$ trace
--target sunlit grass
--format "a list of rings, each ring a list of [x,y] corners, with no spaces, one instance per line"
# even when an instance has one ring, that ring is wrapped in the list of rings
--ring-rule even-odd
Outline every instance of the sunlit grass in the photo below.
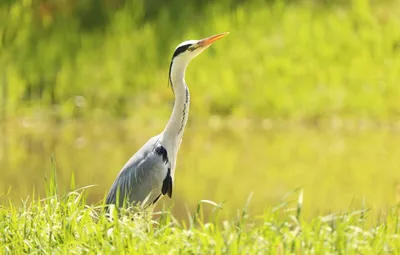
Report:
[[[258,216],[249,214],[247,208],[251,201],[250,197],[245,207],[229,220],[220,220],[219,213],[222,207],[211,201],[201,201],[198,205],[196,211],[188,211],[188,221],[177,221],[168,209],[157,212],[149,208],[138,213],[122,210],[118,213],[115,209],[106,214],[101,202],[96,205],[86,205],[84,189],[69,192],[63,196],[57,192],[55,180],[50,178],[46,197],[42,199],[33,196],[25,201],[21,208],[11,204],[0,207],[0,251],[5,254],[81,254],[85,253],[108,254],[133,253],[144,254],[266,254],[324,254],[328,253],[351,254],[365,254],[392,253],[397,254],[400,250],[399,222],[398,207],[393,208],[372,221],[367,209],[328,215],[305,220],[302,216],[303,195],[301,189],[295,202],[286,201],[275,207],[271,207]],[[202,213],[205,206],[214,208],[211,216],[208,220],[204,218]]]

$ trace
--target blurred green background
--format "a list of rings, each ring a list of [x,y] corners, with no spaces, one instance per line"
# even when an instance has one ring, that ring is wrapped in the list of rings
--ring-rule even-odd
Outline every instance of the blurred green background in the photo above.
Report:
[[[186,208],[194,208],[200,198],[224,202],[224,215],[233,215],[243,206],[250,192],[255,192],[250,207],[255,213],[277,204],[288,193],[298,187],[304,187],[304,214],[313,215],[365,205],[381,210],[400,201],[400,42],[400,1],[377,1],[358,0],[349,1],[319,0],[309,1],[269,0],[236,1],[84,0],[1,0],[0,5],[0,192],[0,203],[18,203],[36,191],[44,196],[45,178],[51,170],[51,154],[55,155],[59,183],[62,190],[68,190],[73,172],[77,186],[98,185],[88,190],[89,203],[96,203],[102,199],[122,166],[130,156],[152,136],[162,131],[172,109],[173,95],[167,84],[169,63],[175,46],[185,40],[198,39],[226,31],[232,33],[211,47],[189,65],[186,76],[192,99],[189,121],[178,158],[173,199],[163,199],[161,203],[173,204],[173,212],[179,217],[186,217]]]

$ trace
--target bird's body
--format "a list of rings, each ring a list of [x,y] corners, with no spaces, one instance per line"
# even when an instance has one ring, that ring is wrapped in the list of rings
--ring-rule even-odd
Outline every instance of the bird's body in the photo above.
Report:
[[[106,198],[106,204],[115,204],[121,208],[125,199],[130,203],[142,203],[146,205],[154,203],[163,195],[172,196],[175,168],[178,151],[181,143],[184,130],[189,115],[190,93],[185,81],[185,71],[188,64],[191,60],[205,49],[212,43],[228,34],[224,33],[201,40],[192,40],[181,43],[176,49],[173,55],[170,67],[169,80],[175,96],[173,111],[166,127],[160,134],[149,139],[128,161],[121,170],[113,184]]]
[[[148,196],[148,201],[156,201],[157,197],[159,197],[163,188],[163,182],[167,179],[168,169],[170,169],[170,163],[168,158],[163,155],[164,148],[159,141],[160,136],[153,137],[141,148],[132,156],[122,169],[112,186],[106,200],[106,204],[117,204],[122,205],[125,197],[130,201],[136,201],[143,202]],[[170,172],[164,190],[172,194],[172,177]],[[134,187],[140,187],[140,189],[134,189]]]

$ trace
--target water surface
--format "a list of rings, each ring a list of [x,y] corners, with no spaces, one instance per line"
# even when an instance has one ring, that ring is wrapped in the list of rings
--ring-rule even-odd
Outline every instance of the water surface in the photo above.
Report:
[[[190,122],[185,134],[178,159],[172,200],[165,198],[161,200],[169,205],[173,202],[173,212],[178,217],[186,217],[186,207],[193,211],[199,200],[206,199],[224,203],[223,214],[234,215],[238,209],[243,207],[250,193],[254,192],[251,204],[252,209],[256,214],[269,207],[276,206],[285,195],[298,187],[304,187],[304,211],[306,215],[312,215],[361,207],[363,203],[378,210],[385,209],[399,201],[400,195],[400,134],[394,130],[376,129],[367,130],[319,129],[288,125],[284,126],[272,125],[267,122],[257,126],[248,125],[234,121],[227,123],[212,119],[207,122]],[[35,189],[44,197],[46,179],[52,167],[51,156],[55,155],[58,180],[61,191],[67,191],[70,186],[70,178],[74,171],[76,186],[98,185],[88,189],[88,203],[96,203],[102,199],[119,171],[126,161],[148,138],[162,130],[164,120],[150,122],[130,121],[81,122],[71,121],[62,124],[23,120],[17,120],[3,125],[0,147],[0,194],[0,202],[5,203],[11,198],[13,202],[17,203],[31,195]]]

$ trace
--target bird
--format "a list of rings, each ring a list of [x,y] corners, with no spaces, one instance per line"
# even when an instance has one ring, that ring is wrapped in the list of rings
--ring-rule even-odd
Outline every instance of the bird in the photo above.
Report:
[[[169,70],[168,84],[171,88],[174,95],[174,103],[171,115],[166,126],[163,131],[159,134],[150,138],[126,163],[122,168],[111,186],[106,197],[106,204],[110,205],[114,204],[117,209],[127,205],[134,205],[146,206],[154,204],[158,201],[160,197],[167,195],[172,199],[175,169],[178,153],[189,114],[190,96],[189,90],[185,80],[185,74],[188,63],[215,42],[229,34],[229,32],[224,32],[199,40],[190,40],[182,42],[176,47],[171,60]]]

